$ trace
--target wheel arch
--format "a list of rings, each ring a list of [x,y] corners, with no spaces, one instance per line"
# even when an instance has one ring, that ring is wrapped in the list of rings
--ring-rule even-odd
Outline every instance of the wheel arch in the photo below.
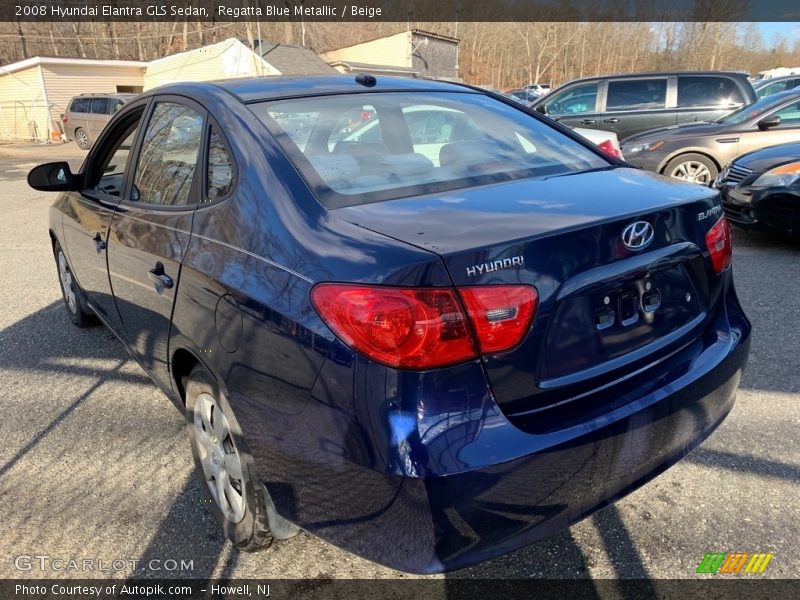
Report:
[[[687,154],[697,154],[708,158],[720,171],[721,167],[721,162],[704,148],[682,148],[667,156],[666,158],[662,160],[658,168],[658,174],[665,174],[667,165],[674,159]]]
[[[173,388],[183,404],[185,405],[186,401],[186,387],[190,373],[198,364],[202,364],[208,373],[216,379],[213,373],[197,355],[190,350],[184,347],[179,347],[172,355],[172,359],[170,363],[170,370],[173,380]]]

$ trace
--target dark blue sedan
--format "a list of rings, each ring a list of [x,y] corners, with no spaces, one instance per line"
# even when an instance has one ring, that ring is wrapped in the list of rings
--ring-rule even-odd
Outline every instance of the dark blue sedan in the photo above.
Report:
[[[718,426],[731,408],[748,353],[750,326],[733,290],[730,231],[716,191],[629,168],[566,129],[498,95],[454,83],[363,76],[272,78],[167,86],[139,96],[115,115],[75,175],[66,163],[43,164],[28,175],[35,189],[62,192],[51,209],[49,231],[68,316],[79,327],[99,321],[114,332],[157,384],[185,413],[198,473],[225,534],[240,548],[256,549],[302,529],[371,560],[411,572],[437,572],[479,562],[550,535],[634,490],[680,459]]]

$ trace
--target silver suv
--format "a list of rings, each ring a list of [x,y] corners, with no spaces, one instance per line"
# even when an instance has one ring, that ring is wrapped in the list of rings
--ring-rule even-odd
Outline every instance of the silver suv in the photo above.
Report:
[[[80,148],[87,150],[91,147],[94,141],[114,114],[126,103],[136,96],[135,94],[100,94],[90,93],[73,97],[70,101],[66,111],[62,116],[65,134],[69,140],[75,140]]]

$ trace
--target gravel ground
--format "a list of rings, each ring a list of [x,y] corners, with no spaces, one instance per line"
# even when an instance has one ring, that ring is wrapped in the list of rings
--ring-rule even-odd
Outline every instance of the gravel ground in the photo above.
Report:
[[[409,577],[346,553],[305,533],[258,554],[241,554],[221,539],[196,479],[181,416],[110,334],[102,328],[79,330],[70,325],[63,309],[47,233],[47,211],[54,198],[28,189],[24,177],[33,163],[64,159],[79,165],[84,153],[71,145],[0,147],[0,178],[4,215],[0,223],[0,252],[4,273],[0,287],[0,382],[4,412],[0,423],[0,498],[5,509],[0,526],[0,577],[51,577],[59,573],[41,572],[36,561],[28,572],[14,566],[19,555],[101,560],[107,565],[114,560],[139,561],[136,576],[340,578]],[[800,312],[800,245],[736,231],[734,268],[738,291],[754,327],[751,359],[733,413],[711,438],[674,468],[620,502],[548,540],[494,560],[438,578],[508,577],[599,578],[694,578],[696,566],[707,551],[758,551],[775,553],[766,577],[798,578],[800,527],[800,376],[797,335]],[[167,559],[193,561],[193,569],[166,571]],[[132,576],[131,567],[96,575]]]

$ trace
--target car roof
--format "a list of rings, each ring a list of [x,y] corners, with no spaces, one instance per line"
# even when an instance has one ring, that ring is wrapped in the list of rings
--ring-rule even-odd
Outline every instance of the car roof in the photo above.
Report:
[[[685,75],[718,76],[724,76],[740,78],[746,78],[746,73],[739,71],[653,71],[651,72],[619,73],[615,74],[601,75],[586,77],[572,80],[566,82],[570,84],[585,81],[593,81],[609,79],[642,78],[640,77],[665,77]],[[565,83],[561,87],[567,84]]]
[[[383,76],[375,76],[375,85],[369,86],[357,82],[355,75],[325,75],[323,76],[279,76],[242,78],[211,82],[214,85],[236,96],[244,103],[285,98],[370,92],[401,91],[453,92],[481,93],[470,87],[448,82],[426,79]],[[180,84],[169,87],[174,91]]]
[[[800,73],[790,75],[786,75],[755,81],[753,85],[755,89],[759,89],[773,83],[792,79],[796,79],[800,78]]]

